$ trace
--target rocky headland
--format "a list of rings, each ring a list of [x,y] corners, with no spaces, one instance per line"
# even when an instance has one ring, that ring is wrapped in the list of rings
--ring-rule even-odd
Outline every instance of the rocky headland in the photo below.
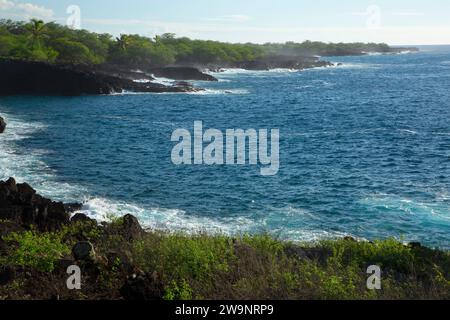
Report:
[[[17,60],[0,60],[0,96],[15,95],[57,95],[66,96],[89,95],[120,93],[124,91],[150,93],[177,92],[190,92],[202,90],[189,85],[179,84],[168,86],[157,83],[147,82],[137,82],[133,80],[139,75],[130,71],[126,73],[117,73],[115,69],[109,71],[92,68],[87,66],[67,65],[60,65],[37,62]],[[145,77],[151,81],[150,76]],[[138,76],[142,78],[143,74]]]
[[[332,63],[315,56],[301,55],[275,54],[265,56],[254,60],[213,64],[187,63],[183,65],[173,65],[157,67],[153,66],[143,66],[138,69],[133,65],[106,63],[97,65],[73,64],[58,64],[12,59],[0,59],[0,96],[17,95],[56,95],[69,96],[106,94],[128,92],[155,93],[176,92],[180,93],[202,91],[204,90],[185,81],[219,81],[212,74],[200,71],[219,72],[226,68],[236,68],[250,70],[265,70],[280,69],[303,70],[312,68],[333,66]],[[384,54],[394,54],[419,51],[415,48],[390,48],[385,52],[378,52]],[[371,53],[358,50],[342,50],[334,53],[336,55],[363,55]],[[172,84],[161,84],[154,78],[166,78],[174,80]],[[0,131],[2,126],[0,121]]]
[[[111,64],[93,65],[80,65],[58,64],[10,59],[0,59],[0,96],[21,95],[30,95],[69,96],[106,94],[128,92],[153,93],[178,92],[177,93],[203,91],[203,89],[197,87],[186,81],[217,81],[219,80],[210,74],[200,71],[205,70],[216,72],[228,68],[237,68],[251,70],[268,70],[281,68],[286,69],[302,70],[311,68],[332,66],[333,64],[315,57],[271,56],[255,60],[229,64],[211,65],[196,65],[187,66],[179,65],[160,67],[143,67],[139,69],[128,66]],[[174,80],[171,85],[158,83],[155,78],[166,78]]]

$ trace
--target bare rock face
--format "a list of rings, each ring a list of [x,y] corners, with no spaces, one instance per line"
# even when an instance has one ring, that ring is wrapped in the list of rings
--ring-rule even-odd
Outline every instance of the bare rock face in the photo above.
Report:
[[[134,82],[128,74],[118,74],[112,71],[104,70],[100,71],[87,67],[71,65],[58,65],[41,62],[14,60],[4,60],[0,59],[0,96],[19,95],[36,95],[69,96],[88,95],[107,94],[126,91],[137,92],[151,92],[155,93],[170,92],[184,92],[199,91],[200,89],[184,86],[167,86],[156,83],[140,83]]]
[[[3,133],[5,131],[6,127],[6,123],[2,117],[0,117],[0,133]]]
[[[71,222],[74,223],[97,223],[95,220],[90,218],[86,215],[82,213],[77,213],[71,218]]]
[[[95,253],[93,245],[90,242],[84,241],[75,244],[72,249],[72,253],[76,261],[94,261],[95,259]]]
[[[128,214],[123,217],[122,232],[122,234],[126,240],[136,240],[140,239],[143,235],[145,233],[140,224],[137,218],[132,215]]]
[[[17,184],[14,178],[10,178],[6,181],[0,181],[0,219],[11,221],[23,226],[35,225],[41,230],[55,230],[68,223],[70,215],[69,207],[60,202],[56,202],[38,195],[32,187],[26,183]]]

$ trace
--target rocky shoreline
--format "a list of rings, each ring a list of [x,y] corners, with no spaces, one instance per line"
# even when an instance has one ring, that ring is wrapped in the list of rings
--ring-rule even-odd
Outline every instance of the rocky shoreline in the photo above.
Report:
[[[324,67],[330,67],[334,64],[328,61],[321,60],[317,57],[303,57],[281,56],[269,56],[264,58],[253,61],[247,61],[241,62],[225,65],[210,65],[205,67],[205,68],[216,72],[222,69],[227,68],[233,68],[249,70],[254,71],[268,71],[274,69],[285,69],[296,70],[300,71],[308,69]]]
[[[204,91],[186,81],[219,81],[215,77],[199,70],[207,70],[211,72],[219,72],[225,68],[235,68],[251,70],[268,70],[281,68],[286,69],[303,70],[311,68],[334,66],[331,62],[321,60],[314,57],[281,57],[277,56],[257,60],[224,65],[188,66],[173,66],[145,68],[138,70],[124,66],[108,64],[91,66],[83,65],[62,65],[31,61],[0,59],[0,96],[23,95],[48,95],[53,96],[57,95],[66,96],[91,95],[131,92],[142,93],[179,93]],[[156,82],[155,76],[174,80],[172,85],[167,85]]]
[[[253,61],[244,61],[226,64],[190,65],[178,65],[159,67],[144,67],[138,70],[130,66],[110,64],[92,65],[64,65],[22,60],[0,59],[0,96],[21,95],[54,95],[69,96],[106,94],[127,92],[146,93],[182,93],[203,91],[204,89],[197,87],[186,81],[219,81],[209,72],[220,72],[224,69],[235,68],[256,71],[266,71],[274,69],[287,69],[301,71],[307,69],[323,67],[333,67],[333,63],[311,56],[297,56],[270,55]],[[415,48],[391,48],[390,51],[381,54],[399,54],[407,49],[409,53],[419,50]],[[160,84],[155,77],[174,80],[171,85]],[[359,52],[353,53],[343,52],[342,55],[363,55],[371,53]],[[0,131],[3,126],[0,121]]]
[[[7,125],[4,119],[0,116],[0,134],[4,132],[6,129],[6,125]]]
[[[212,64],[202,65],[194,64],[154,67],[144,67],[137,69],[130,66],[113,64],[85,65],[53,64],[42,62],[7,59],[0,59],[0,96],[21,95],[54,95],[69,96],[106,94],[127,92],[146,93],[182,93],[203,91],[204,89],[197,87],[186,81],[218,81],[218,79],[209,73],[235,68],[256,71],[266,71],[274,69],[286,69],[302,71],[307,69],[334,66],[334,64],[315,56],[270,55],[253,61],[245,61],[223,64]],[[390,48],[389,52],[380,52],[380,54],[399,54],[406,51],[411,52],[417,52],[418,48]],[[156,81],[155,77],[174,80],[171,85],[161,84]],[[352,55],[367,55],[371,52],[342,52],[341,56]],[[0,121],[0,131],[3,126]]]
[[[145,82],[136,82],[130,77],[131,71],[126,75],[122,75],[116,74],[114,69],[110,72],[103,72],[87,66],[61,65],[56,65],[40,62],[36,62],[16,60],[0,60],[0,96],[17,95],[59,95],[66,96],[89,95],[120,93],[124,91],[147,93],[184,92],[194,92],[203,90],[189,84],[181,83],[177,83],[172,86],[168,86],[157,83]]]
[[[61,202],[55,202],[39,195],[31,186],[26,183],[17,184],[15,179],[11,178],[4,182],[0,181],[0,220],[5,220],[12,221],[20,225],[34,225],[41,231],[48,231],[55,230],[66,224],[70,221],[70,214],[77,210],[81,209],[82,204],[65,204]]]
[[[108,222],[99,223],[83,214],[74,212],[81,208],[81,204],[66,204],[41,197],[30,185],[10,179],[0,183],[0,300],[107,300],[266,299],[448,299],[450,294],[449,277],[450,253],[426,248],[419,243],[402,244],[393,240],[369,242],[360,242],[350,237],[308,245],[301,245],[275,240],[267,236],[246,236],[239,238],[219,236],[174,234],[143,229],[134,215],[126,215]],[[370,264],[383,266],[383,278],[390,285],[377,292],[365,289],[366,269]],[[68,286],[68,270],[74,266],[80,268],[82,277],[78,290]],[[332,283],[333,291],[327,290]]]

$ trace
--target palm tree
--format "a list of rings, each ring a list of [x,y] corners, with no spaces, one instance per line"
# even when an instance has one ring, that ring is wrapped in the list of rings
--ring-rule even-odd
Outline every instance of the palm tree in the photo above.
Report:
[[[45,33],[45,29],[46,25],[45,25],[44,21],[36,19],[31,19],[29,24],[27,25],[27,29],[29,33],[29,38],[33,47],[34,47],[36,44],[39,48],[41,44],[41,42],[40,42],[43,37]]]
[[[129,36],[127,35],[121,34],[120,37],[116,37],[116,40],[118,45],[121,50],[126,51],[128,47],[130,44],[131,40]]]
[[[161,36],[157,35],[154,37],[154,41],[156,45],[159,45],[160,44],[162,40]]]

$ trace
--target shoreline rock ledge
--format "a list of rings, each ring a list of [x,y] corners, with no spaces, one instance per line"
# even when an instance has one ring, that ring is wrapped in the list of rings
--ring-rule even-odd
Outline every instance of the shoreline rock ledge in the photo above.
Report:
[[[192,86],[180,85],[169,86],[157,83],[142,83],[133,81],[130,77],[107,72],[99,71],[82,66],[70,65],[59,65],[42,62],[0,59],[0,96],[28,95],[68,96],[91,95],[121,93],[125,91],[131,92],[148,93],[159,93],[174,92],[179,93],[201,91],[203,90]]]
[[[0,115],[0,135],[2,132],[3,134],[6,128],[6,123],[2,117]]]
[[[32,225],[36,225],[40,231],[53,231],[70,222],[70,214],[75,211],[81,209],[82,204],[65,204],[61,202],[56,202],[38,195],[34,189],[26,183],[17,184],[14,178],[10,178],[6,181],[0,181],[0,220],[9,220],[26,227]]]

